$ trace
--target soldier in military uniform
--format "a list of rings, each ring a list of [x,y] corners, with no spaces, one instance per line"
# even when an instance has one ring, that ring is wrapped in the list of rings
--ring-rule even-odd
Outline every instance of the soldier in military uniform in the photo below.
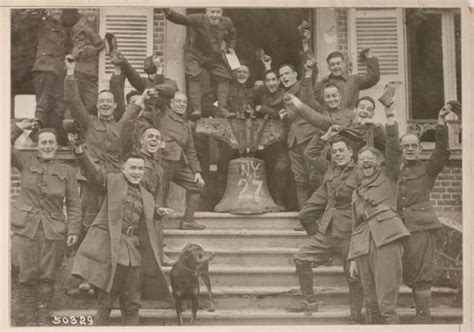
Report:
[[[410,234],[396,211],[396,183],[400,170],[401,154],[398,129],[398,125],[394,120],[393,106],[386,109],[387,121],[386,129],[387,133],[387,143],[385,151],[385,167],[381,166],[383,157],[379,150],[373,147],[365,147],[360,150],[358,156],[358,166],[363,176],[361,183],[354,189],[352,203],[352,214],[353,226],[349,254],[351,276],[359,276],[363,286],[366,302],[366,322],[370,324],[382,323],[387,324],[399,324],[399,319],[396,309],[399,291],[402,280],[402,270],[403,240]]]
[[[330,73],[328,76],[323,78],[314,85],[314,91],[317,101],[322,105],[324,101],[324,88],[329,84],[335,84],[341,92],[342,96],[342,100],[341,104],[343,109],[351,109],[355,107],[358,100],[360,90],[368,89],[374,86],[380,80],[380,72],[378,59],[372,55],[369,49],[363,49],[360,54],[360,60],[367,62],[367,73],[363,74],[358,74],[348,75],[347,72],[343,54],[338,51],[331,52],[327,58],[327,62]]]
[[[55,8],[47,9],[47,14],[38,30],[38,42],[35,62],[33,68],[33,79],[36,96],[35,118],[40,122],[40,126],[45,127],[51,127],[55,128],[59,135],[59,143],[62,145],[66,143],[66,138],[62,128],[62,122],[64,115],[63,90],[64,68],[64,58],[70,49],[70,41],[68,29],[64,27],[61,21],[63,10]],[[33,135],[32,139],[37,139]]]
[[[187,102],[187,96],[182,92],[178,91],[175,94],[166,113],[160,120],[160,125],[159,129],[162,135],[166,145],[162,153],[164,171],[162,184],[161,199],[162,206],[166,206],[166,202],[168,195],[171,181],[183,187],[186,191],[186,203],[184,216],[180,224],[181,229],[203,230],[206,226],[198,224],[194,221],[194,213],[199,203],[201,193],[205,184],[201,174],[202,170],[197,156],[194,144],[191,126],[185,121],[184,116],[186,112]]]
[[[72,54],[76,62],[75,75],[78,86],[80,96],[83,103],[90,114],[97,115],[96,103],[98,94],[98,71],[99,53],[105,46],[104,40],[98,35],[98,9],[88,8],[80,9],[81,15],[81,19],[73,26],[71,36],[73,45]]]
[[[201,100],[203,92],[201,86],[202,74],[203,70],[208,71],[210,75],[217,83],[217,96],[219,111],[225,113],[229,92],[230,84],[232,77],[224,58],[225,53],[235,53],[237,38],[236,30],[230,18],[223,16],[223,12],[222,8],[206,8],[205,14],[199,14],[181,15],[169,9],[164,10],[165,15],[168,20],[174,23],[187,26],[187,32],[184,57],[185,67],[186,74],[189,76],[189,83],[188,92],[192,109],[192,115],[195,119],[201,117]]]
[[[403,162],[397,185],[398,196],[397,201],[397,209],[411,234],[410,238],[405,245],[405,250],[403,258],[403,275],[404,283],[412,289],[415,301],[416,309],[415,322],[421,324],[431,323],[430,309],[431,305],[431,287],[433,280],[433,273],[436,242],[436,233],[442,226],[430,201],[430,194],[437,176],[447,164],[450,153],[448,149],[448,128],[445,121],[445,117],[451,110],[451,105],[447,104],[439,113],[436,134],[436,144],[429,160],[425,162],[420,161],[421,147],[420,140],[413,134],[402,135],[401,142]]]
[[[161,132],[153,127],[144,128],[139,139],[139,144],[137,147],[133,139],[137,134],[134,132],[137,130],[136,123],[139,114],[145,107],[145,102],[150,96],[150,89],[145,89],[141,95],[134,95],[130,98],[129,107],[125,112],[122,120],[124,124],[121,128],[120,136],[122,141],[124,155],[131,152],[135,153],[144,160],[144,174],[141,183],[148,192],[152,193],[157,207],[160,203],[161,197],[160,193],[163,174],[163,169],[161,165],[161,154],[159,150],[163,148]],[[171,265],[171,260],[167,256],[163,254],[163,265]],[[161,244],[163,243],[161,230],[159,239]],[[161,220],[158,221],[160,230],[162,229]]]
[[[304,203],[319,186],[321,181],[319,173],[314,166],[313,162],[308,158],[304,152],[311,138],[317,133],[317,129],[315,128],[303,118],[295,113],[285,104],[285,109],[280,112],[283,121],[288,121],[290,125],[287,141],[289,149],[289,153],[291,164],[291,168],[295,181],[297,192],[298,208],[301,209]],[[314,97],[313,91],[312,78],[314,62],[309,62],[305,68],[305,75],[299,82],[297,79],[297,71],[292,65],[284,64],[279,67],[279,78],[285,93],[294,95],[313,110],[317,109],[317,103]]]
[[[85,140],[89,155],[93,162],[104,169],[108,173],[116,173],[121,171],[122,147],[120,137],[120,127],[124,122],[116,122],[114,116],[114,112],[116,105],[113,94],[107,90],[101,91],[98,96],[97,103],[98,116],[90,115],[80,98],[77,83],[75,76],[75,61],[71,62],[66,60],[67,74],[64,83],[65,102],[73,117],[80,124]],[[95,186],[89,185],[82,177],[82,189],[81,193],[82,197],[83,221],[85,227],[87,228],[96,216],[99,210],[101,202],[101,198]]]
[[[140,184],[143,178],[145,166],[144,160],[140,156],[132,154],[125,157],[122,164],[122,172],[113,174],[104,172],[103,168],[94,164],[83,147],[74,143],[74,151],[78,162],[90,183],[96,186],[103,196],[100,212],[94,220],[76,255],[72,270],[73,275],[82,278],[97,288],[97,302],[98,308],[94,318],[95,325],[108,325],[111,311],[118,297],[122,316],[122,325],[139,326],[139,310],[142,298],[172,302],[171,294],[159,262],[159,236],[154,221],[154,214],[164,215],[168,213],[166,209],[156,206],[153,195]]]
[[[21,172],[21,188],[19,197],[12,205],[11,225],[12,237],[11,249],[13,264],[19,268],[19,303],[26,319],[25,325],[49,325],[51,321],[49,314],[54,288],[55,272],[62,262],[66,245],[71,246],[75,244],[81,231],[81,213],[76,171],[73,167],[59,162],[56,158],[56,151],[58,147],[55,130],[45,128],[38,132],[38,152],[22,152],[12,147],[11,164]],[[11,132],[12,145],[21,134],[23,130],[32,128],[35,121],[23,120],[16,124],[12,123]],[[64,202],[66,207],[67,219],[65,218],[63,210]]]
[[[299,220],[309,236],[307,242],[297,253],[294,258],[295,266],[304,300],[303,304],[287,310],[292,311],[299,311],[316,309],[317,301],[313,291],[313,278],[312,267],[324,264],[334,255],[339,255],[343,260],[343,266],[349,286],[350,302],[350,316],[351,324],[359,324],[363,322],[361,313],[363,298],[362,286],[357,278],[352,278],[349,274],[349,263],[347,259],[352,228],[351,219],[351,203],[353,191],[361,180],[361,175],[352,158],[353,151],[348,143],[340,137],[336,137],[339,131],[337,127],[331,127],[321,138],[319,147],[321,151],[329,140],[331,147],[332,162],[328,162],[325,155],[318,160],[319,168],[325,170],[322,184],[305,203],[299,214]]]

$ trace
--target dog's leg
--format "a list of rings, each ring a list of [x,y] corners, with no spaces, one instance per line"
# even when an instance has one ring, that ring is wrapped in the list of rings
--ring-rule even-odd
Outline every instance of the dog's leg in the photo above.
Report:
[[[197,296],[196,296],[191,299],[192,305],[192,312],[190,324],[193,325],[196,318],[198,307],[198,300]]]
[[[199,272],[200,276],[204,283],[207,289],[210,304],[209,307],[208,311],[210,312],[214,312],[215,310],[215,306],[212,292],[210,279],[208,271],[208,264],[206,261],[206,263],[200,266]]]
[[[179,325],[183,325],[183,321],[181,313],[182,311],[182,303],[180,298],[175,298],[175,306]]]

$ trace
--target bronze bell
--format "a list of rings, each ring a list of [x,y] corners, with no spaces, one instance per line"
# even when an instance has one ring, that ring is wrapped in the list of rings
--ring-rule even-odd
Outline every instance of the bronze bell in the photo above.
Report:
[[[266,175],[264,161],[256,158],[247,157],[234,159],[229,162],[229,167],[226,188],[223,198],[216,206],[214,210],[217,212],[225,212],[239,214],[253,214],[275,212],[279,210],[271,196],[268,188]]]

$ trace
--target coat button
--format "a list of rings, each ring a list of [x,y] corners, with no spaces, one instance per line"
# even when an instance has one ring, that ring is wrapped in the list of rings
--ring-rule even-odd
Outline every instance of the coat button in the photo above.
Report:
[[[41,184],[42,186],[46,186],[48,184],[46,182],[42,182]]]

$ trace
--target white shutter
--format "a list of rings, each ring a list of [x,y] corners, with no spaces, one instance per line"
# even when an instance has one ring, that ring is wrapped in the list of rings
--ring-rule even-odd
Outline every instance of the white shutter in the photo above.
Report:
[[[408,112],[406,68],[405,41],[405,29],[403,21],[403,14],[402,9],[351,9],[349,17],[349,39],[350,43],[349,47],[351,59],[353,64],[353,73],[362,73],[366,72],[366,65],[358,60],[358,55],[361,50],[365,48],[370,48],[373,55],[378,57],[380,64],[381,75],[380,80],[377,85],[367,90],[361,91],[360,96],[370,96],[376,100],[376,112],[375,118],[379,121],[384,121],[383,105],[377,101],[382,94],[384,90],[385,85],[390,82],[399,82],[396,96],[396,100],[398,108],[397,115],[397,119],[401,125],[401,132],[405,131]]]
[[[125,56],[130,63],[141,75],[145,75],[143,68],[144,59],[153,52],[153,8],[136,8],[130,7],[128,8],[107,8],[101,9],[100,18],[100,34],[103,36],[106,32],[113,33],[116,38],[119,51]],[[105,55],[103,51],[100,56],[99,67],[99,89],[108,88],[111,74],[113,70],[113,66],[110,62],[110,57]],[[127,80],[127,87],[130,87]]]

